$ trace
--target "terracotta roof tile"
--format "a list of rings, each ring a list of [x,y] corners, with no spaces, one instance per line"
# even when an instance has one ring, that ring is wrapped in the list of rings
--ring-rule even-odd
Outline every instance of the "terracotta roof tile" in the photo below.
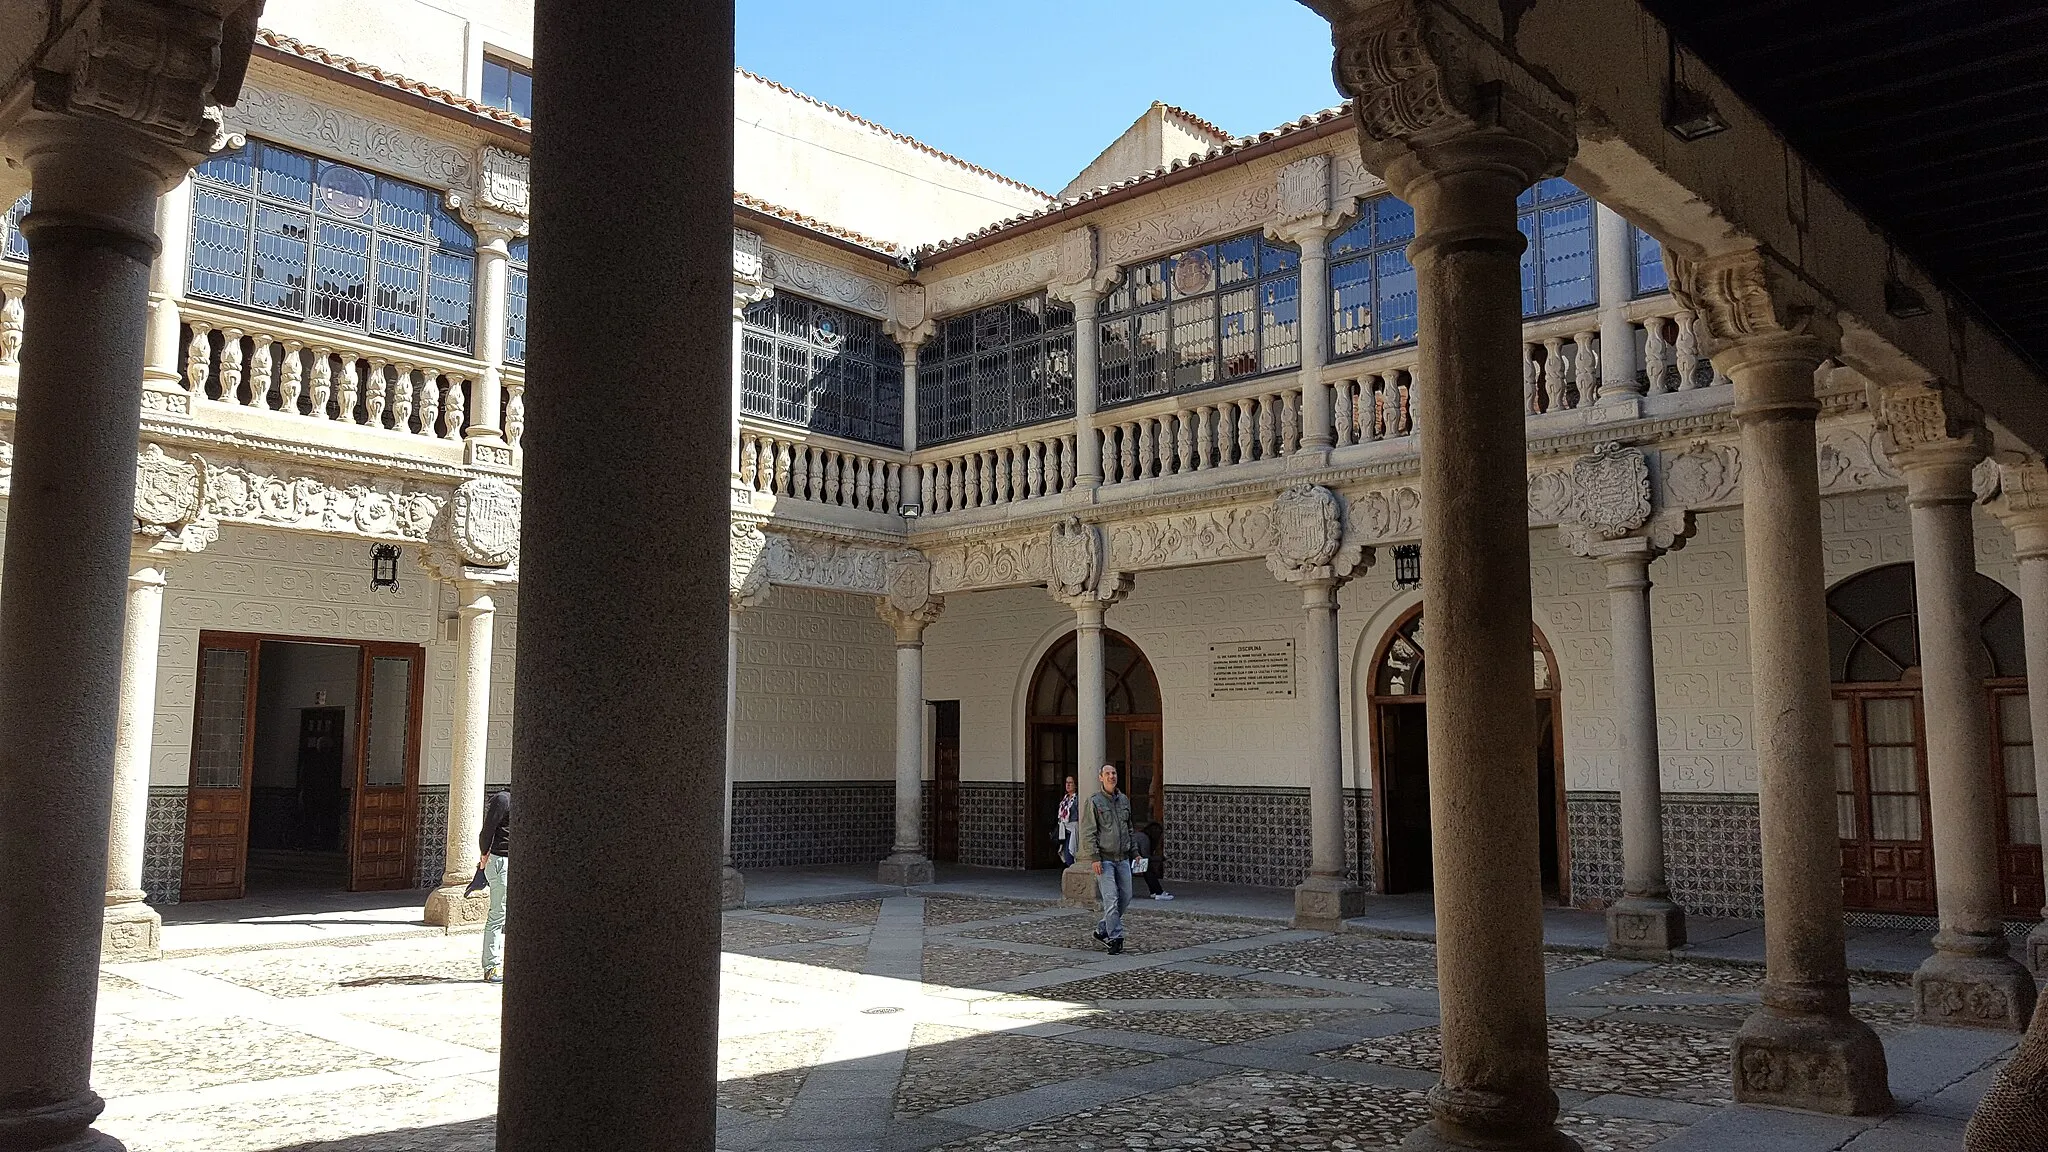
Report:
[[[1219,141],[1227,142],[1233,138],[1231,134],[1212,122],[1176,105],[1161,102],[1161,106],[1169,113],[1186,122],[1197,129]]]
[[[735,190],[733,198],[735,205],[772,217],[780,221],[867,248],[893,261],[906,251],[902,246],[874,238],[740,191]]]
[[[260,44],[436,101],[466,112],[530,131],[531,121],[508,111],[483,104],[464,96],[340,54],[308,44],[290,36],[268,29],[258,30],[256,39]]]

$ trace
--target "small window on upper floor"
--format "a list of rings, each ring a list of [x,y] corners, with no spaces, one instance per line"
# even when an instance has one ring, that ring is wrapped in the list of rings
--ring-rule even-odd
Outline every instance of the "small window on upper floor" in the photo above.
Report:
[[[1518,222],[1528,242],[1521,259],[1524,317],[1534,317],[1589,307],[1596,303],[1593,200],[1587,193],[1561,178],[1549,178],[1538,182],[1518,199]]]
[[[1664,265],[1661,243],[1642,229],[1631,226],[1632,259],[1633,273],[1632,296],[1644,296],[1668,290],[1668,280]]]
[[[495,56],[486,55],[483,62],[482,89],[481,103],[530,119],[532,115],[533,74],[531,68]]]
[[[29,257],[26,241],[19,227],[20,220],[29,211],[29,196],[24,196],[0,217],[0,258],[25,263]]]

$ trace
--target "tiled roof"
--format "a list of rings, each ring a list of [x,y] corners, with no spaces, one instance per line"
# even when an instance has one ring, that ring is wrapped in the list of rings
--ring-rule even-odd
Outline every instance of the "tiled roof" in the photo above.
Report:
[[[1041,190],[950,154],[916,139],[760,75],[736,67],[739,74],[795,98],[825,110],[948,163],[1010,187],[1038,196],[1050,203],[1055,198]]]
[[[775,218],[779,221],[835,238],[870,250],[893,261],[907,250],[898,245],[871,237],[771,202],[735,189],[733,199],[735,205]]]
[[[952,248],[1026,226],[1039,219],[1090,201],[1185,170],[1221,161],[1247,149],[1325,125],[1349,114],[1352,105],[1348,102],[1309,115],[1257,134],[1232,138],[1198,156],[1176,160],[1145,173],[1073,196],[1053,201],[1042,208],[1003,219],[961,236],[919,247],[914,253],[919,256],[941,255]]]
[[[256,40],[260,44],[453,107],[462,111],[504,123],[530,132],[531,121],[508,111],[483,104],[464,96],[334,52],[308,44],[273,30],[258,30]]]
[[[1166,111],[1202,132],[1220,141],[1228,141],[1232,139],[1232,135],[1217,125],[1176,105],[1162,103],[1160,104]]]

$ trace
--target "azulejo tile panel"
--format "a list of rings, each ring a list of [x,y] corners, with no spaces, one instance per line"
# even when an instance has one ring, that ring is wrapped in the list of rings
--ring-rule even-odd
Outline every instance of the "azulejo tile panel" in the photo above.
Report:
[[[1763,911],[1759,810],[1755,795],[1730,794],[1723,796],[1664,796],[1663,810],[1666,868],[1673,899],[1688,911],[1704,915],[1760,917]],[[1613,793],[1572,793],[1567,799],[1572,852],[1572,896],[1580,905],[1602,906],[1623,894],[1619,796]]]
[[[1005,782],[962,782],[959,787],[959,862],[963,864],[1020,869],[1024,866],[1023,839],[1025,834],[1024,789],[1020,784]]]
[[[182,787],[154,787],[150,790],[145,822],[145,847],[142,883],[149,904],[178,903],[182,876],[187,805],[186,790]]]
[[[437,887],[444,871],[445,840],[449,821],[449,791],[446,785],[423,785],[419,787],[416,838],[415,888],[428,889]]]
[[[890,780],[819,783],[735,783],[733,801],[733,850],[735,866],[743,870],[750,868],[867,863],[877,862],[890,852],[894,823],[894,784]]]
[[[1297,885],[1306,877],[1310,844],[1309,800],[1306,789],[1272,788],[1239,788],[1169,785],[1166,790],[1167,875],[1173,879],[1286,887]],[[1355,879],[1371,884],[1371,793],[1347,790],[1345,796],[1346,837]]]

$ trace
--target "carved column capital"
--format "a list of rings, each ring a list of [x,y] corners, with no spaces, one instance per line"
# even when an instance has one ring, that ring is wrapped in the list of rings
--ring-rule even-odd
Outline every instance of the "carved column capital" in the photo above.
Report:
[[[909,610],[900,607],[893,597],[884,597],[877,601],[878,616],[891,627],[898,647],[921,645],[924,629],[943,613],[944,597],[931,597]]]
[[[1994,459],[1979,469],[1979,498],[2014,536],[2016,560],[2048,560],[2048,467],[2038,455],[2011,459]]]
[[[1755,359],[1823,357],[1838,335],[1832,316],[1820,298],[1772,255],[1754,247],[1710,255],[1689,255],[1667,244],[1664,254],[1671,293],[1697,320],[1696,331],[1704,336],[1702,350],[1724,374]]]
[[[1927,381],[1904,384],[1872,384],[1868,390],[1870,406],[1876,417],[1880,446],[1893,463],[1906,474],[1913,497],[1931,496],[1953,501],[1967,501],[1975,496],[1970,474],[1987,455],[1991,444],[1977,407],[1960,394]]]
[[[87,8],[34,63],[31,103],[37,112],[115,122],[160,144],[199,158],[221,146],[224,132],[219,105],[235,103],[245,75],[260,5],[245,5],[224,16],[201,8],[133,0],[98,0]]]
[[[1383,175],[1398,196],[1415,177],[1471,166],[1484,152],[1486,162],[1520,169],[1522,186],[1560,170],[1576,150],[1575,115],[1571,100],[1528,71],[1496,42],[1442,0],[1378,0],[1354,6],[1333,21],[1337,82],[1353,99],[1366,166]]]

